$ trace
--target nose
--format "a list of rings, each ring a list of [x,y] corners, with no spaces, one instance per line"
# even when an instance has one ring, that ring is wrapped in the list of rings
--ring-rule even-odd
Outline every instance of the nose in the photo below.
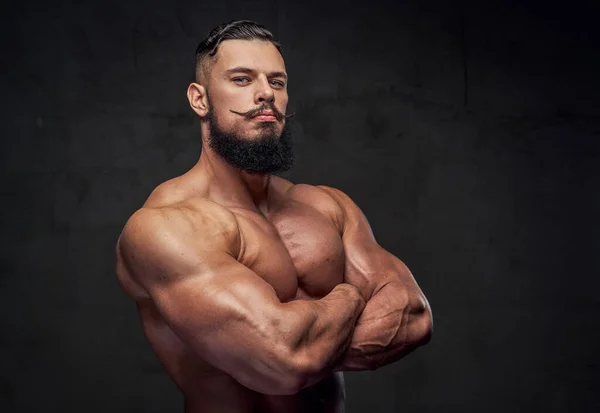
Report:
[[[257,84],[257,90],[255,96],[255,103],[259,104],[267,102],[274,102],[274,92],[266,77],[261,77]]]

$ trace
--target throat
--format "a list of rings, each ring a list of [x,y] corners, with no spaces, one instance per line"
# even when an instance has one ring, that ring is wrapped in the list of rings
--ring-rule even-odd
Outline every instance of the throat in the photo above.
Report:
[[[196,167],[200,172],[202,176],[208,177],[207,186],[210,200],[227,207],[238,207],[255,211],[264,216],[269,213],[272,195],[274,191],[272,187],[272,175],[266,174],[252,173],[235,168],[209,149],[204,150]]]

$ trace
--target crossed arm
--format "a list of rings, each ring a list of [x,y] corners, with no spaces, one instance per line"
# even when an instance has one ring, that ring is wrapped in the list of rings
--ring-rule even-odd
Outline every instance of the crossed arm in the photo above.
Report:
[[[357,287],[366,301],[366,305],[357,322],[353,331],[350,345],[337,367],[338,370],[372,370],[398,360],[419,346],[428,343],[432,332],[432,318],[430,306],[411,273],[404,263],[381,247],[376,241],[365,216],[352,200],[342,192],[333,188],[321,187],[337,200],[343,211],[343,221],[342,239],[344,244],[346,265],[344,277],[345,282]]]
[[[133,277],[147,292],[170,328],[196,353],[215,367],[229,374],[246,387],[265,394],[293,394],[329,375],[332,371],[373,369],[396,360],[428,340],[431,330],[431,314],[427,302],[407,268],[397,259],[376,244],[365,217],[349,198],[339,191],[323,188],[337,200],[343,211],[343,239],[346,255],[345,281],[320,300],[298,300],[281,304],[272,286],[236,260],[240,242],[235,218],[229,213],[222,211],[206,213],[198,210],[193,219],[178,209],[141,209],[128,222],[117,245],[117,256]]]

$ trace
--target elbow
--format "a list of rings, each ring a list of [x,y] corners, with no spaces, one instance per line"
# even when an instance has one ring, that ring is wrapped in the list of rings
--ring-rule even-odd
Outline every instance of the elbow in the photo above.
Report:
[[[293,395],[314,382],[314,378],[322,371],[319,362],[319,357],[315,357],[314,350],[309,352],[304,348],[297,348],[274,338],[271,341],[271,345],[264,349],[259,358],[254,360],[253,373],[242,382],[245,386],[263,394],[275,396]]]
[[[267,351],[268,354],[240,363],[244,366],[229,366],[230,370],[224,370],[227,372],[243,386],[259,393],[271,396],[279,396],[292,395],[298,393],[305,385],[306,381],[306,377],[303,366],[297,365],[292,357],[281,352]]]
[[[317,372],[314,363],[305,357],[289,352],[281,356],[278,361],[278,374],[274,377],[272,377],[271,384],[260,389],[255,389],[264,394],[284,396],[287,395],[294,395],[311,383],[311,379]]]
[[[285,378],[284,386],[280,390],[280,395],[292,395],[297,393],[307,386],[311,385],[322,372],[325,364],[318,355],[311,354],[307,351],[289,351],[286,359],[287,369],[288,373]]]
[[[297,376],[288,375],[290,376],[283,377],[279,380],[277,385],[262,389],[258,390],[260,393],[271,396],[287,396],[296,394],[304,387],[302,379]]]
[[[417,339],[417,345],[421,346],[425,345],[431,341],[433,330],[433,323],[431,313],[427,312],[422,318],[419,322],[418,332]]]
[[[431,309],[426,299],[423,297],[421,301],[422,303],[417,319],[414,325],[414,335],[413,333],[414,342],[417,347],[425,345],[431,341],[433,330],[433,319]]]
[[[313,384],[323,376],[324,370],[330,361],[328,357],[328,353],[321,348],[323,346],[314,344],[310,345],[304,342],[304,335],[294,334],[282,334],[280,327],[272,337],[271,343],[279,343],[272,349],[277,349],[273,355],[275,361],[279,385],[277,389],[270,389],[269,393],[273,395],[292,395]],[[293,327],[283,328],[287,332],[305,331],[297,328],[294,315],[293,314],[285,320],[291,323]],[[305,320],[303,318],[301,325],[306,325]]]

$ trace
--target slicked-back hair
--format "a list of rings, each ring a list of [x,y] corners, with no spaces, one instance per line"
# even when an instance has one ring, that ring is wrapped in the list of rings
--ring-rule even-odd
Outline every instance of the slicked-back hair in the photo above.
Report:
[[[215,56],[218,50],[219,45],[225,40],[259,40],[271,42],[282,55],[282,47],[274,38],[271,32],[261,25],[249,20],[239,20],[222,24],[212,29],[206,38],[198,45],[195,55],[194,81],[199,81],[198,75],[200,70],[205,70],[207,60]]]

